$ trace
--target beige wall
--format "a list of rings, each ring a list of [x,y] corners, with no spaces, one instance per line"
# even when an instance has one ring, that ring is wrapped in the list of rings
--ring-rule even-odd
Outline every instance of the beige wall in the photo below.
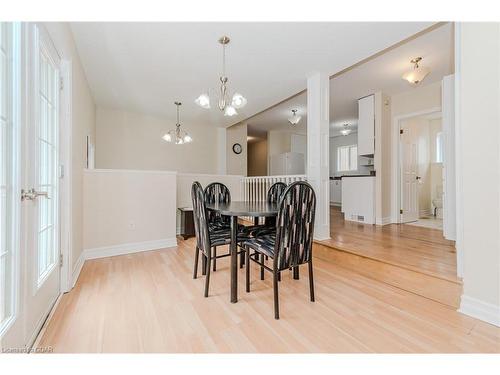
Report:
[[[226,173],[232,175],[240,175],[247,176],[247,159],[248,155],[247,140],[247,124],[237,124],[226,129]],[[239,143],[242,147],[242,151],[239,155],[233,152],[232,148],[235,143]]]
[[[423,85],[412,88],[409,87],[409,90],[391,97],[391,114],[393,117],[421,111],[433,108],[441,108],[441,81],[439,81],[426,85],[424,80]]]
[[[500,23],[460,23],[461,40],[457,47],[459,68],[458,103],[458,125],[459,141],[457,154],[460,159],[458,172],[462,193],[457,196],[459,216],[463,218],[463,223],[458,222],[457,235],[457,245],[464,255],[463,274],[463,293],[460,311],[500,325],[500,141]]]
[[[83,198],[83,172],[86,165],[86,136],[90,134],[94,140],[96,132],[95,121],[95,105],[80,60],[69,25],[66,23],[54,23],[48,22],[44,24],[62,60],[70,61],[72,69],[72,80],[71,84],[72,90],[72,118],[72,196],[71,200],[72,204],[72,242],[71,247],[72,269],[78,260],[83,249],[83,213],[84,209]]]
[[[97,138],[96,143],[96,168],[113,169],[163,170],[196,173],[216,173],[218,168],[218,134],[216,128],[180,122],[193,138],[193,142],[188,144],[180,145],[165,142],[161,137],[167,132],[175,127],[175,120],[167,119],[138,113],[119,110],[115,110],[98,107],[96,117]]]
[[[248,145],[248,176],[266,176],[268,172],[267,169],[267,140],[259,140],[261,141],[249,142]]]
[[[163,171],[100,170],[87,170],[84,175],[84,223],[83,227],[84,239],[84,248],[95,253],[104,248],[156,241],[175,245],[176,225],[176,173]]]

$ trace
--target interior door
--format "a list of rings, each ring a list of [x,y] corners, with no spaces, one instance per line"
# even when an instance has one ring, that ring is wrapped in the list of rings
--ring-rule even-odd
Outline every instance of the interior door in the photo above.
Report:
[[[412,138],[411,129],[402,127],[400,133],[401,177],[401,211],[400,211],[402,223],[417,221],[419,216],[418,197],[418,184],[419,180],[418,171],[418,146],[414,137]]]
[[[30,60],[32,77],[31,99],[32,114],[28,122],[25,137],[26,147],[25,176],[23,185],[25,189],[22,195],[25,217],[23,224],[25,228],[25,247],[27,281],[25,301],[26,328],[28,345],[32,343],[60,293],[60,245],[59,165],[60,69],[60,59],[46,32],[37,25],[31,25],[32,46]]]

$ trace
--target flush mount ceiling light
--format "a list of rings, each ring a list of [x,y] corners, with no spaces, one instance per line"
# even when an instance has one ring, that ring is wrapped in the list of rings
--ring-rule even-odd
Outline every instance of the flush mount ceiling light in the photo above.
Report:
[[[234,93],[230,102],[228,101],[227,86],[228,78],[225,71],[225,50],[226,46],[230,41],[230,37],[224,36],[217,41],[222,45],[222,72],[219,78],[220,82],[220,92],[218,100],[218,109],[224,112],[224,116],[233,116],[239,114],[236,110],[244,107],[247,103],[247,99],[239,93]],[[210,96],[208,92],[200,95],[194,102],[204,109],[210,109]]]
[[[430,72],[431,71],[427,68],[419,66],[419,64],[422,59],[422,57],[418,57],[416,58],[415,58],[410,61],[413,65],[413,69],[405,73],[402,77],[402,79],[407,80],[410,84],[415,85],[419,84]]]
[[[292,125],[296,125],[301,120],[301,116],[299,116],[296,114],[298,110],[297,109],[293,109],[292,112],[292,116],[288,118],[288,122]]]
[[[347,123],[342,126],[344,126],[342,130],[339,132],[344,136],[346,136],[350,134],[351,133],[351,129],[349,129],[349,124]]]
[[[177,120],[175,129],[171,130],[161,138],[167,142],[178,144],[183,144],[192,142],[192,137],[186,132],[181,129],[181,125],[179,119],[179,108],[183,104],[177,101],[173,103],[177,106]]]

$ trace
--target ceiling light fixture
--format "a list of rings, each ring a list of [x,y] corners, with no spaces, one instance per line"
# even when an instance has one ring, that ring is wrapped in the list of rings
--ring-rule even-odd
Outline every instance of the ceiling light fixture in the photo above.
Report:
[[[346,136],[350,134],[351,133],[351,129],[349,129],[349,124],[347,123],[343,125],[345,127],[339,132],[344,136]]]
[[[189,143],[193,141],[192,137],[185,131],[181,130],[181,126],[179,118],[179,108],[183,104],[177,101],[173,103],[177,106],[177,117],[176,128],[166,133],[166,134],[161,138],[167,142],[178,144],[182,144]]]
[[[244,107],[247,103],[247,99],[239,93],[234,93],[230,102],[229,102],[227,94],[227,86],[228,78],[225,71],[225,50],[226,46],[230,41],[230,37],[224,36],[217,41],[222,45],[222,72],[219,78],[220,82],[220,93],[218,101],[218,108],[224,112],[224,116],[233,116],[239,114],[236,110]],[[211,108],[210,105],[210,98],[209,93],[202,93],[194,102],[201,107],[207,109]]]
[[[292,125],[296,125],[301,120],[301,116],[297,116],[297,109],[293,109],[292,112],[292,116],[288,118],[288,122]]]
[[[430,72],[430,69],[423,67],[419,66],[419,64],[422,59],[422,57],[418,57],[416,58],[415,58],[410,61],[413,65],[413,69],[405,73],[402,77],[402,79],[407,80],[410,84],[415,85],[419,84]]]

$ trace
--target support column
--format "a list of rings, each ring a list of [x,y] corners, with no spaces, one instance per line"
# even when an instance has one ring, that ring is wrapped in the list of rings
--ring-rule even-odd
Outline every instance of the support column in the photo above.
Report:
[[[314,238],[318,240],[330,239],[330,218],[329,195],[329,75],[322,73],[316,73],[307,79],[307,180],[313,187],[316,193],[317,204],[316,208],[315,227]]]

